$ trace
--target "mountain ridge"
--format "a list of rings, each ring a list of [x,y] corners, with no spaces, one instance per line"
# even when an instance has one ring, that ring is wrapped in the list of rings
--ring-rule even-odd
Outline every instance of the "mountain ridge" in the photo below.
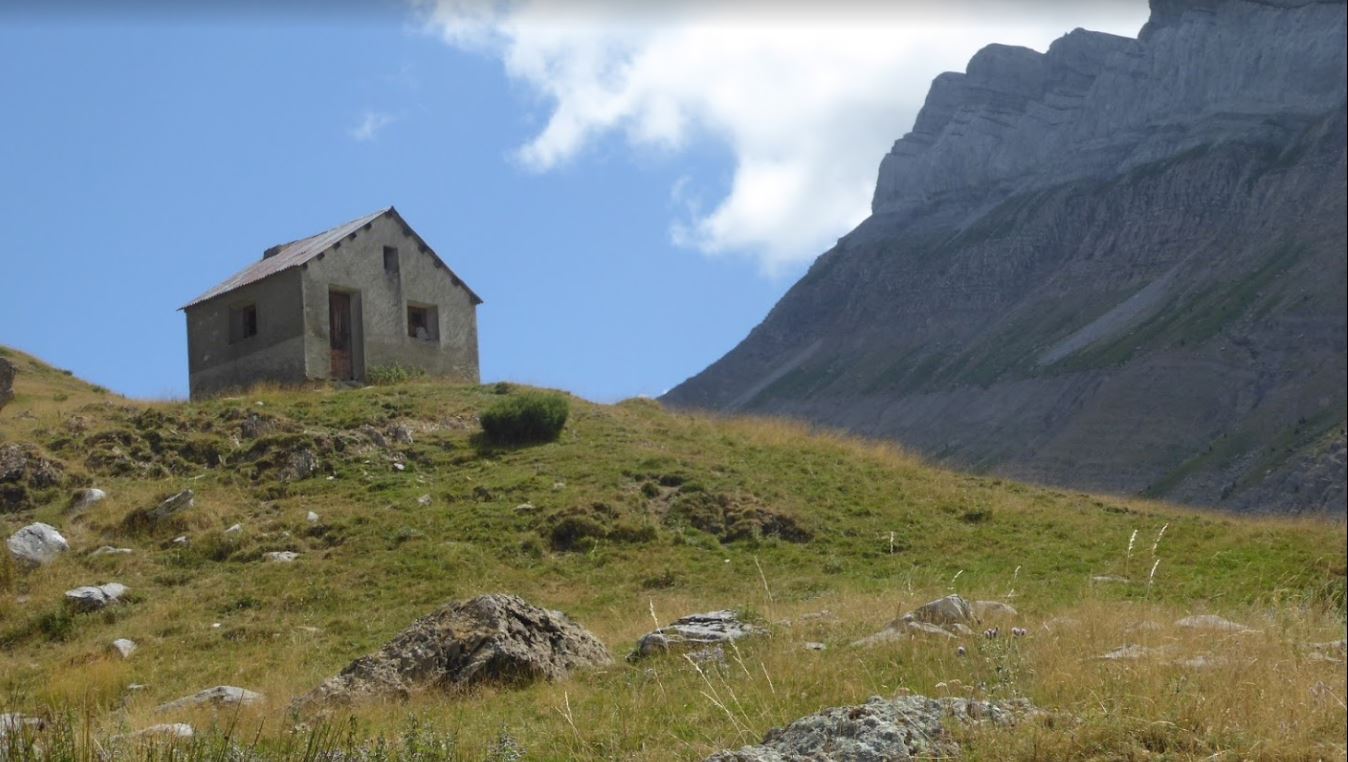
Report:
[[[1044,53],[993,45],[978,53],[964,75],[940,75],[913,128],[881,162],[873,214],[822,256],[737,348],[662,398],[671,405],[797,417],[903,443],[943,463],[1031,480],[1253,511],[1342,511],[1345,365],[1344,275],[1345,150],[1344,4],[1260,4],[1233,0],[1223,3],[1153,3],[1153,18],[1137,40],[1076,30]],[[1036,103],[1079,92],[1077,117],[1036,133],[1024,125],[1044,125]],[[1167,86],[1196,95],[1183,113],[1143,107],[1174,102]],[[1127,111],[1112,139],[1099,139],[1110,113]]]

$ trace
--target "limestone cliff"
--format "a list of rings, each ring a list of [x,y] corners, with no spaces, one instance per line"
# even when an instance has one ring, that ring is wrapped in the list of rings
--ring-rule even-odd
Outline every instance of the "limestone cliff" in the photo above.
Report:
[[[1345,144],[1348,140],[1345,3],[1304,0],[1153,0],[1151,19],[1135,40],[1076,29],[1044,52],[992,44],[973,57],[965,72],[939,75],[914,125],[881,162],[871,217],[825,253],[738,348],[665,396],[668,404],[792,416],[894,439],[946,463],[1028,479],[1250,510],[1344,511],[1346,241]]]

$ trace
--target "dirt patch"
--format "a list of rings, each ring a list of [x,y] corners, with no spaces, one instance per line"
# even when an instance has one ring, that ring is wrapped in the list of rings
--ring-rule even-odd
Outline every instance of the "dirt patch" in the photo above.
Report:
[[[712,535],[724,542],[776,537],[789,542],[804,543],[812,540],[812,533],[791,517],[766,507],[754,496],[679,489],[667,495],[667,508],[664,513],[664,522],[671,526],[687,526]]]

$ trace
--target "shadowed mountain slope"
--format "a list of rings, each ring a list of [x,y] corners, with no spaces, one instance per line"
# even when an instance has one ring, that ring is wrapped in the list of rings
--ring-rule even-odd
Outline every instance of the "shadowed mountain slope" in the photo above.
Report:
[[[1024,479],[1254,511],[1343,512],[1345,492],[1345,217],[1345,4],[1313,2],[1156,2],[1138,40],[1075,30],[1044,53],[992,44],[972,58],[966,73],[938,76],[912,130],[882,161],[871,216],[823,255],[738,348],[663,398],[674,406],[792,416],[870,436],[895,439],[945,463]]]

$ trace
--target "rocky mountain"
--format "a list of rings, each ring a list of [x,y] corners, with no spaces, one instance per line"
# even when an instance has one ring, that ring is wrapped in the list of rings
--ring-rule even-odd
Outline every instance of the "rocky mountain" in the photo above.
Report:
[[[1023,479],[1252,511],[1342,513],[1345,501],[1346,196],[1345,147],[1348,137],[1344,2],[1305,0],[1152,0],[1151,18],[1135,39],[1075,29],[1044,52],[993,44],[976,54],[964,72],[938,76],[914,125],[881,162],[871,216],[823,255],[738,347],[663,398],[670,405],[794,417],[900,442],[942,463]]]

